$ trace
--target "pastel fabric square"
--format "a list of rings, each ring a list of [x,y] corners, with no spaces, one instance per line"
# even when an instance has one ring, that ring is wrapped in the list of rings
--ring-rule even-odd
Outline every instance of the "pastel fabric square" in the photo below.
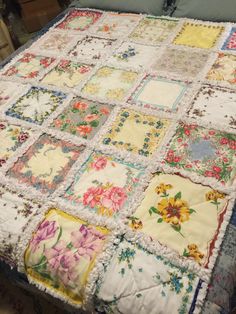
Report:
[[[112,67],[104,66],[97,70],[97,71],[88,81],[83,88],[82,92],[89,96],[93,96],[100,99],[110,101],[122,101],[125,97],[128,92],[134,85],[138,77],[138,73],[132,71],[117,69]]]
[[[125,67],[127,66],[136,67],[141,69],[144,68],[148,68],[150,65],[152,60],[157,57],[157,52],[156,48],[152,46],[148,46],[140,44],[129,42],[124,42],[114,53],[108,60],[108,62],[110,62],[116,66],[120,67],[121,66]]]
[[[229,186],[233,183],[236,172],[235,160],[236,161],[235,153],[236,147],[236,135],[211,129],[207,129],[194,124],[189,125],[181,122],[178,126],[175,134],[169,144],[165,158],[165,163],[177,170],[181,169],[189,171],[190,175],[195,173],[206,178],[212,178],[224,185]]]
[[[168,119],[161,119],[157,117],[145,114],[135,111],[128,109],[122,109],[118,114],[109,131],[104,137],[102,142],[103,144],[113,146],[119,149],[125,150],[142,155],[148,157],[152,155],[161,143],[165,134],[168,129],[170,122]]]
[[[144,198],[134,213],[135,220],[131,221],[130,225],[133,229],[138,224],[140,230],[154,239],[174,250],[180,255],[193,260],[204,267],[208,267],[209,259],[212,256],[215,242],[218,238],[220,226],[224,220],[224,216],[227,210],[227,203],[226,195],[211,189],[210,187],[197,184],[190,180],[177,175],[158,173],[154,175],[146,189]]]
[[[58,31],[51,31],[47,36],[40,41],[39,42],[40,46],[39,48],[48,52],[53,53],[62,53],[66,51],[74,40],[75,40],[75,37],[74,36],[67,33],[62,33]]]
[[[152,45],[155,45],[163,42],[168,39],[168,38],[173,32],[179,21],[150,17],[145,17],[140,21],[138,25],[134,30],[129,37],[132,40],[145,43]]]
[[[116,217],[129,202],[138,184],[140,178],[144,173],[144,168],[136,164],[123,161],[111,156],[105,155],[99,152],[96,152],[91,154],[81,168],[76,174],[72,184],[67,188],[63,197],[75,204],[81,204],[93,212],[95,212],[100,215]]]
[[[86,59],[96,60],[100,60],[110,53],[111,50],[116,42],[114,39],[100,38],[102,37],[93,36],[89,36],[87,35],[78,41],[77,43],[71,51],[70,56],[81,59],[85,58]]]
[[[114,38],[118,38],[124,36],[126,36],[135,26],[139,19],[139,16],[134,14],[116,13],[107,13],[105,17],[98,22],[94,28],[93,31],[97,35],[103,37],[104,35],[107,37]]]
[[[62,59],[57,66],[53,68],[50,72],[45,75],[41,82],[48,85],[54,85],[59,87],[63,87],[72,88],[77,86],[78,85],[87,78],[89,74],[93,67],[93,66]]]
[[[139,245],[123,240],[118,247],[108,266],[104,268],[104,273],[102,279],[98,284],[96,292],[96,297],[99,301],[99,307],[107,313],[124,313],[135,314],[137,313],[144,314],[148,313],[153,314],[168,313],[179,314],[177,313],[185,314],[189,313],[190,308],[193,302],[194,294],[198,295],[198,289],[201,286],[199,278],[185,268],[176,267],[173,263],[159,255],[152,254]],[[158,295],[158,307],[156,305]]]
[[[21,235],[25,232],[30,218],[38,212],[42,206],[35,201],[31,201],[24,198],[22,194],[8,188],[0,184],[0,206],[1,210],[0,223],[0,251],[1,259],[5,260],[11,265],[15,267],[18,261],[17,252]]]
[[[5,81],[1,81],[0,88],[0,106],[4,105],[8,102],[12,100],[17,94],[19,91],[19,84],[18,84],[11,82]]]
[[[198,121],[203,121],[210,124],[213,122],[223,127],[227,127],[232,129],[236,129],[236,110],[235,106],[236,100],[236,96],[235,91],[224,87],[215,86],[208,84],[210,85],[203,85],[197,93],[190,107],[187,112],[188,116]]]
[[[63,132],[67,132],[73,135],[81,137],[87,139],[92,139],[99,130],[107,120],[113,107],[111,105],[90,101],[86,99],[82,98],[75,98],[71,103],[53,122],[51,126]]]
[[[186,84],[180,81],[171,80],[159,77],[151,76],[147,76],[136,90],[132,96],[130,101],[141,105],[146,108],[150,108],[154,110],[158,109],[162,109],[168,111],[176,111],[177,107],[183,96],[187,88]]]
[[[236,51],[236,27],[232,27],[232,28],[229,35],[226,39],[222,47],[222,50],[227,50]]]
[[[190,47],[208,49],[213,48],[218,40],[221,34],[224,30],[223,26],[214,25],[202,24],[197,24],[190,22],[185,22],[182,28],[179,33],[174,40],[173,43],[177,45],[189,46]]]
[[[31,87],[26,94],[22,96],[12,105],[6,110],[6,115],[12,117],[29,122],[41,125],[44,121],[50,114],[56,110],[56,108],[64,102],[67,96],[66,94],[59,92],[39,87]]]
[[[50,209],[45,215],[44,219],[35,231],[25,253],[25,268],[27,275],[35,284],[39,284],[48,289],[51,294],[60,296],[66,298],[67,302],[78,305],[82,305],[84,298],[84,292],[88,277],[93,267],[98,255],[102,250],[103,246],[106,241],[108,230],[104,228],[100,228],[89,224],[85,221],[57,209]]]
[[[74,10],[68,14],[63,21],[56,26],[57,28],[67,30],[85,31],[86,30],[91,26],[100,18],[102,14],[101,12],[86,10]]]
[[[38,77],[41,73],[51,65],[51,63],[55,61],[55,58],[51,57],[49,57],[39,56],[32,53],[26,53],[20,58],[6,70],[3,74],[4,76],[21,78],[26,79],[34,79]]]
[[[222,53],[218,53],[218,56],[207,75],[206,79],[211,80],[223,82],[226,82],[230,84],[236,84],[236,55],[226,54]]]
[[[69,170],[78,158],[85,147],[84,145],[76,146],[68,142],[57,139],[46,134],[43,134],[27,151],[23,156],[19,158],[12,168],[8,169],[7,175],[18,180],[20,182],[28,186],[31,186],[43,193],[51,194],[55,191],[59,184],[64,181]]]
[[[194,78],[205,65],[208,59],[209,55],[207,52],[194,51],[190,50],[186,51],[181,49],[168,47],[169,48],[165,50],[160,59],[159,58],[153,66],[153,68],[158,71],[163,71],[167,73],[172,73],[179,76],[183,77],[187,77]]]
[[[25,143],[32,133],[32,131],[28,129],[26,129],[20,126],[9,124],[6,122],[0,121],[0,144],[1,142],[0,149],[0,167],[6,163],[6,161],[14,155],[19,147],[24,143]]]

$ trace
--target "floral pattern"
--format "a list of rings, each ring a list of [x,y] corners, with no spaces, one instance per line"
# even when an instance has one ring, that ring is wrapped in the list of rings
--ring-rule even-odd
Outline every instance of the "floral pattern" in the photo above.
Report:
[[[85,147],[84,145],[76,146],[68,142],[62,141],[50,136],[43,134],[14,165],[13,167],[9,169],[7,173],[8,175],[17,179],[21,182],[33,187],[44,193],[53,193],[59,184],[64,181],[66,175]]]
[[[209,49],[213,47],[216,43],[220,36],[224,30],[224,26],[215,25],[197,24],[190,22],[185,22],[182,28],[179,33],[175,38],[173,43],[177,45],[182,45],[192,47]]]
[[[117,216],[122,209],[131,197],[138,183],[140,178],[143,174],[144,169],[140,166],[136,166],[99,153],[93,153],[88,159],[75,177],[74,181],[67,189],[64,195],[66,199],[74,203],[79,203],[93,211],[101,215],[110,216]]]
[[[63,132],[67,132],[74,135],[79,136],[86,139],[92,139],[97,132],[106,121],[107,120],[112,109],[111,105],[100,104],[96,102],[89,101],[82,98],[78,98],[73,100],[69,107],[64,110],[53,122],[52,126],[57,129]]]
[[[74,39],[74,36],[67,34],[69,33],[65,34],[56,31],[49,33],[49,35],[47,37],[40,41],[40,49],[46,50],[47,52],[58,53],[65,52],[66,49],[68,49],[71,43]]]
[[[11,125],[5,122],[0,121],[0,140],[1,144],[0,149],[0,167],[5,164],[8,159],[13,156],[17,149],[25,142],[26,142],[32,133],[32,131],[15,125]]]
[[[138,77],[138,73],[130,71],[122,70],[106,66],[105,66],[97,70],[97,71],[89,80],[85,85],[81,91],[89,96],[94,96],[98,98],[104,99],[107,101],[122,101],[125,97],[128,92],[134,85]],[[106,83],[109,81],[109,84]]]
[[[156,256],[147,251],[141,246],[124,239],[118,246],[116,251],[108,267],[104,268],[104,274],[101,283],[99,283],[96,292],[96,303],[99,304],[99,308],[107,313],[131,313],[129,314],[139,313],[140,306],[146,309],[152,304],[155,304],[157,295],[158,295],[158,313],[172,313],[180,314],[189,313],[190,302],[199,284],[199,278],[195,275],[184,268],[179,268],[175,266],[169,261],[160,256]],[[155,313],[156,308],[149,313]]]
[[[151,17],[145,17],[140,21],[138,25],[134,30],[129,37],[132,40],[140,42],[146,42],[149,44],[155,45],[160,43],[166,40],[171,34],[174,30],[178,22],[174,20],[163,19]]]
[[[51,63],[55,61],[55,58],[49,57],[39,56],[32,53],[26,53],[12,65],[3,73],[4,76],[13,77],[25,78],[29,79],[33,79],[37,78],[41,74],[44,69],[48,68],[51,64]]]
[[[222,53],[218,53],[218,56],[209,72],[208,73],[206,78],[210,80],[227,82],[231,84],[236,84],[236,56],[234,55],[226,54]]]
[[[66,295],[73,303],[80,304],[83,302],[84,294],[84,290],[88,275],[92,268],[97,255],[101,250],[106,239],[107,230],[90,225],[86,222],[65,213],[57,209],[50,209],[45,218],[40,224],[33,236],[26,251],[25,258],[26,272],[32,277],[52,288],[62,295]],[[68,230],[68,224],[70,227]]]
[[[77,58],[82,58],[94,60],[99,60],[105,57],[110,51],[113,47],[116,42],[116,40],[111,39],[107,39],[94,36],[88,36],[88,35],[81,39],[80,39],[70,53],[70,56]]]
[[[201,127],[194,124],[189,125],[182,123],[180,123],[177,128],[176,132],[170,143],[168,144],[168,148],[164,162],[170,166],[179,169],[184,169],[185,171],[192,172],[204,177],[213,178],[224,185],[230,185],[235,177],[236,170],[234,166],[235,161],[236,139],[236,135]]]
[[[22,96],[6,111],[6,115],[22,120],[33,123],[41,125],[44,121],[51,113],[55,111],[58,106],[63,103],[67,96],[67,95],[63,93],[50,90],[39,87],[31,87],[26,94]]]
[[[162,140],[169,125],[169,120],[165,119],[160,119],[156,117],[139,113],[135,111],[122,109],[119,113],[111,128],[108,132],[103,139],[102,143],[106,145],[111,145],[116,147],[120,149],[124,149],[130,152],[133,152],[147,157],[153,154]]]
[[[87,78],[88,74],[89,74],[93,67],[94,66],[79,63],[67,60],[61,60],[58,65],[47,74],[46,74],[42,80],[42,84],[43,83],[51,85],[55,85],[59,87],[64,87],[73,88]]]
[[[213,86],[209,84],[203,85],[197,93],[187,113],[189,117],[198,121],[203,121],[209,124],[213,121],[223,126],[227,126],[232,129],[236,129],[236,112],[235,108],[236,96],[234,90],[217,86]]]
[[[235,51],[236,49],[236,27],[232,27],[232,28],[229,35],[226,39],[223,45],[222,50],[228,50]]]
[[[66,17],[62,22],[57,25],[57,28],[61,29],[70,30],[84,31],[88,29],[91,26],[101,17],[102,13],[96,11],[76,10],[72,10]]]
[[[209,258],[212,256],[214,247],[219,235],[219,231],[225,215],[227,211],[227,203],[228,205],[227,195],[203,185],[194,183],[188,179],[181,176],[161,173],[155,173],[145,190],[145,195],[141,203],[127,222],[133,230],[139,230],[153,239],[174,250],[180,255],[193,260],[204,267],[208,268]]]

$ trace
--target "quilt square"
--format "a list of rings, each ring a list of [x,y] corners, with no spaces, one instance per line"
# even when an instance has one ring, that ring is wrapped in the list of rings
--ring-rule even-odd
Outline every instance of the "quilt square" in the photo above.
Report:
[[[124,70],[118,69],[111,67],[105,66],[97,70],[97,71],[89,80],[85,85],[82,90],[87,96],[93,96],[110,101],[122,101],[125,97],[128,92],[134,85],[138,77],[138,73],[131,71]]]
[[[99,60],[103,58],[108,54],[109,54],[111,50],[116,42],[116,40],[97,37],[95,36],[85,36],[84,38],[80,39],[70,53],[70,56],[77,58],[84,58],[94,60]]]
[[[6,112],[6,115],[29,122],[41,125],[44,121],[51,113],[55,111],[58,106],[62,104],[65,99],[66,99],[67,95],[63,93],[42,88],[38,87],[31,87],[27,93],[19,98]]]
[[[217,86],[213,86],[209,84],[202,86],[196,95],[190,107],[187,112],[187,115],[192,118],[197,120],[201,120],[210,124],[213,121],[218,124],[224,126],[234,129],[236,128],[236,110],[235,106],[236,102],[236,96],[235,91],[230,89]]]
[[[59,63],[59,64],[48,73],[47,73],[41,81],[42,83],[50,85],[54,85],[60,87],[65,87],[72,88],[78,85],[84,80],[86,79],[91,70],[92,70],[93,66],[63,59]]]
[[[20,88],[19,84],[18,84],[11,82],[5,81],[1,81],[0,88],[0,106],[3,105],[4,105],[9,101],[11,101],[14,97],[18,93]]]
[[[236,27],[232,27],[232,28],[229,35],[225,41],[223,45],[222,50],[227,50],[236,51]]]
[[[20,126],[8,124],[7,122],[0,121],[0,144],[1,142],[0,149],[0,167],[4,164],[5,164],[8,159],[12,157],[20,146],[25,142],[26,142],[32,133],[32,131],[24,128]]]
[[[99,151],[91,154],[78,173],[76,173],[73,183],[68,187],[63,197],[75,204],[81,204],[93,212],[95,212],[100,215],[111,216],[116,217],[129,201],[132,196],[141,176],[144,174],[144,168],[141,166],[135,165],[101,153]]]
[[[4,76],[32,79],[34,79],[38,77],[44,69],[48,68],[51,63],[55,61],[55,58],[49,57],[40,56],[30,53],[26,53],[20,58],[3,73]]]
[[[168,47],[164,52],[161,57],[153,66],[154,69],[158,71],[164,71],[168,73],[173,73],[185,77],[195,77],[204,66],[208,60],[209,54],[204,52],[188,50],[180,50],[182,49]]]
[[[141,42],[145,42],[151,45],[155,45],[159,43],[161,43],[167,39],[173,32],[179,21],[150,17],[145,17],[140,21],[138,25],[134,30],[129,37],[132,41],[133,40]]]
[[[224,132],[211,129],[207,129],[194,124],[188,125],[181,122],[178,126],[175,134],[171,141],[168,145],[168,149],[165,158],[165,163],[177,169],[183,169],[187,171],[196,173],[200,176],[212,178],[220,182],[224,185],[231,185],[235,177],[236,171],[236,167],[235,163],[236,159],[235,153],[236,147],[236,135],[231,134]]]
[[[69,47],[71,43],[75,38],[74,36],[67,33],[66,34],[56,31],[51,31],[53,32],[49,32],[48,36],[39,41],[40,45],[40,49],[46,50],[46,51],[54,53],[61,53],[66,51]]]
[[[52,208],[46,213],[45,218],[39,225],[32,238],[25,253],[25,264],[27,276],[31,278],[35,283],[39,283],[46,288],[50,288],[49,293],[56,294],[64,298],[71,303],[76,304],[82,304],[84,300],[84,292],[88,277],[95,263],[97,257],[102,250],[107,238],[109,232],[107,229],[94,226],[74,216],[68,214],[60,210]]]
[[[130,31],[135,26],[139,19],[139,16],[134,14],[116,13],[107,13],[107,14],[104,18],[99,21],[94,30],[93,30],[96,35],[102,36],[106,35],[107,37],[116,38],[123,36],[126,36]]]
[[[92,139],[106,121],[108,118],[113,107],[107,104],[101,104],[97,102],[93,102],[83,98],[75,98],[71,103],[69,107],[67,108],[53,121],[52,126],[57,129],[63,132],[67,132],[74,135],[87,139]]]
[[[236,55],[225,54],[223,53],[218,53],[218,56],[213,65],[208,73],[206,78],[210,80],[220,81],[227,82],[231,84],[236,84]]]
[[[41,192],[50,194],[54,192],[59,184],[63,182],[68,172],[74,163],[78,158],[85,147],[84,145],[76,146],[68,142],[57,139],[46,134],[43,134],[27,151],[22,157],[20,157],[13,167],[8,170],[7,175],[17,179],[21,182],[33,187]]]
[[[68,14],[63,21],[56,26],[56,27],[60,29],[71,30],[84,31],[88,29],[91,26],[100,18],[102,14],[101,12],[86,10],[74,10]]]
[[[167,130],[170,123],[169,119],[161,119],[157,117],[145,114],[135,111],[127,109],[122,109],[117,116],[110,129],[103,139],[102,144],[114,146],[119,149],[124,149],[130,152],[137,153],[147,157],[151,156],[160,144]]]
[[[190,313],[190,308],[194,310],[194,296],[197,297],[201,284],[198,276],[187,270],[187,268],[175,266],[172,262],[159,255],[152,254],[140,245],[128,241],[124,239],[118,246],[108,266],[103,268],[103,275],[101,280],[98,284],[96,292],[96,301],[101,309],[107,313],[127,313],[131,314],[142,313],[148,313],[152,314],[160,313],[185,314]],[[158,304],[158,309],[155,305]]]
[[[149,66],[150,66],[150,60],[154,59],[157,55],[157,51],[155,47],[129,42],[124,42],[115,52],[108,60],[110,62],[116,66],[127,66],[141,68],[145,68]]]
[[[227,208],[227,204],[226,195],[214,190],[209,187],[194,183],[189,179],[176,175],[159,173],[155,173],[146,190],[144,198],[140,205],[134,213],[135,220],[131,220],[131,227],[135,228],[138,224],[141,231],[176,251],[181,255],[191,259],[206,268],[213,253],[214,245],[218,237],[220,227],[223,221]]]
[[[150,108],[154,110],[157,109],[163,109],[167,111],[176,111],[177,107],[183,96],[187,88],[186,84],[180,81],[166,79],[159,77],[151,76],[147,76],[136,90],[129,101],[134,102],[140,104],[146,108]]]
[[[174,40],[173,43],[177,45],[190,46],[188,47],[198,48],[209,49],[213,47],[214,47],[220,36],[224,30],[223,26],[214,25],[202,24],[197,24],[190,22],[185,22],[182,28],[179,33]]]
[[[22,233],[24,233],[27,227],[29,220],[41,207],[41,205],[34,201],[31,201],[23,197],[23,195],[12,190],[4,186],[0,185],[0,206],[1,210],[0,221],[0,252],[1,258],[12,265],[18,266],[16,264],[18,260],[16,252],[19,247],[19,239]]]

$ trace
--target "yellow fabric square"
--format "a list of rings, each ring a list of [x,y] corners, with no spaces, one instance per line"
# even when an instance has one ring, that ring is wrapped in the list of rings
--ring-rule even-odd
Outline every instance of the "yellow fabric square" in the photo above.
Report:
[[[209,257],[212,253],[214,246],[214,241],[217,239],[219,228],[222,222],[227,206],[226,195],[213,190],[209,187],[194,183],[189,180],[177,175],[163,174],[155,174],[145,192],[145,196],[142,202],[134,214],[134,218],[131,222],[131,226],[135,229],[139,229],[161,243],[175,250],[181,255],[188,257],[203,265],[207,265]]]
[[[223,27],[211,25],[198,24],[190,23],[186,22],[180,32],[177,36],[174,41],[174,44],[200,48],[210,49],[214,46],[217,40],[225,28]]]

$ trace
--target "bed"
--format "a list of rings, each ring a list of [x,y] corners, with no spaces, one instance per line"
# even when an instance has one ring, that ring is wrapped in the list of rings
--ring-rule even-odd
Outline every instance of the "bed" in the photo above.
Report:
[[[229,23],[215,23],[189,19],[151,16],[84,9],[72,9],[64,14],[51,28],[24,50],[16,54],[2,69],[0,75],[0,137],[1,141],[0,158],[0,207],[0,255],[3,262],[17,269],[21,284],[34,286],[76,309],[89,312],[127,313],[229,313],[236,279],[235,254],[236,217],[233,209],[235,197],[235,152],[236,148],[235,111],[236,27]]]

